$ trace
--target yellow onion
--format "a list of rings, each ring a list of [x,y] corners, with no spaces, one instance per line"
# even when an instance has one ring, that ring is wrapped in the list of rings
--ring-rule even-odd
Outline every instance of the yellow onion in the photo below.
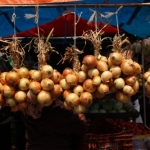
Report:
[[[18,87],[19,89],[24,91],[29,89],[29,85],[30,83],[29,79],[25,78],[21,78],[18,84]]]
[[[53,100],[51,96],[50,92],[46,91],[43,91],[43,90],[39,92],[37,96],[37,100],[41,105],[46,106],[50,106],[52,104]]]
[[[39,81],[37,82],[41,81],[42,77],[42,74],[40,70],[34,70],[31,74],[30,78],[35,81]]]
[[[93,100],[92,94],[88,92],[84,92],[80,95],[79,100],[81,105],[86,106],[90,106],[92,104]]]
[[[112,72],[110,71],[105,71],[101,73],[101,81],[104,83],[109,83],[112,78]]]
[[[125,82],[123,78],[119,77],[121,78],[118,78],[114,80],[114,85],[117,89],[121,89],[125,86]]]
[[[7,73],[8,72],[2,72],[0,75],[0,81],[2,84],[6,84],[7,83],[5,77]]]
[[[133,62],[136,68],[135,70],[135,74],[140,74],[142,70],[141,66],[139,65],[141,64],[139,64],[135,61]]]
[[[131,61],[124,60],[123,62],[122,60],[121,67],[122,73],[126,75],[133,75],[135,73],[136,69],[136,68],[135,64]]]
[[[37,70],[32,69],[30,70],[29,71],[29,77],[31,78],[33,72]]]
[[[17,106],[18,110],[23,111],[25,111],[28,106],[28,104],[25,100],[24,102],[17,103]]]
[[[73,88],[73,93],[77,94],[79,97],[83,92],[84,90],[82,86],[80,85],[78,85]]]
[[[131,96],[134,94],[134,91],[132,87],[128,85],[125,85],[123,88],[123,92],[128,95]]]
[[[131,97],[128,95],[124,93],[122,92],[124,91],[117,91],[116,94],[116,100],[121,101],[119,102],[125,103],[129,102],[129,101]]]
[[[126,76],[125,79],[125,83],[128,85],[133,86],[135,84],[136,80],[136,76],[132,75],[133,76]]]
[[[93,83],[92,79],[86,79],[83,83],[83,87],[84,91],[92,93],[93,92],[96,90],[96,87],[97,86],[93,85]]]
[[[52,79],[54,83],[59,83],[59,82],[62,78],[62,76],[60,72],[56,70],[54,70],[51,78]]]
[[[123,59],[123,57],[121,53],[117,52],[112,52],[114,53],[110,53],[109,57],[112,64],[115,65],[120,65]]]
[[[107,57],[103,56],[102,57],[101,55],[99,60],[105,61],[107,64]]]
[[[29,71],[26,67],[22,67],[18,69],[17,68],[17,72],[20,76],[20,78],[29,78]]]
[[[20,80],[20,76],[17,72],[13,71],[11,71],[7,72],[7,74],[5,75],[5,79],[7,83],[7,84],[11,85],[15,86],[14,85],[18,84]]]
[[[17,91],[16,93],[15,91],[14,97],[15,101],[19,103],[22,102],[24,102],[27,98],[27,96],[25,92],[23,91]]]
[[[67,104],[68,105],[71,107],[75,107],[79,105],[80,101],[79,100],[79,96],[77,94],[73,93],[70,93],[66,96],[65,101]]]
[[[36,94],[40,92],[42,88],[40,83],[36,81],[31,81],[29,85],[29,90],[30,90],[35,94]]]
[[[76,86],[78,83],[78,77],[74,74],[70,74],[66,75],[65,79],[68,85],[69,84],[71,86]]]
[[[74,109],[70,106],[64,101],[63,104],[64,104],[64,108],[67,110],[71,110]]]
[[[87,73],[90,78],[94,78],[94,77],[99,75],[100,74],[98,69],[96,68],[91,68],[93,69],[89,69]]]
[[[12,107],[16,106],[17,103],[16,102],[14,98],[12,97],[10,98],[6,98],[6,106],[8,106]]]
[[[32,104],[37,103],[37,95],[35,94],[30,90],[28,90],[27,95],[27,101],[30,103],[34,103]]]
[[[73,92],[72,91],[71,89],[67,89],[69,90],[64,90],[63,93],[63,98],[65,99],[68,94]]]
[[[44,65],[41,67],[41,71],[40,69],[42,76],[42,80],[44,78],[48,78],[52,77],[53,73],[53,69],[52,66],[48,65]]]
[[[69,74],[70,74],[74,73],[73,69],[67,67],[67,68],[64,69],[62,73],[63,78],[64,78]]]
[[[52,90],[50,92],[53,100],[58,98],[58,97],[62,95],[63,91],[62,87],[58,84],[54,84],[54,86]]]
[[[149,70],[144,73],[143,76],[144,80],[147,80],[147,78],[150,74],[150,67]]]
[[[86,107],[80,104],[78,106],[74,107],[74,112],[78,114],[80,114],[85,113],[86,109]]]
[[[110,69],[110,70],[112,73],[112,78],[119,78],[121,74],[121,68],[118,66],[112,66]]]
[[[85,72],[87,72],[88,71],[88,67],[84,64],[81,65],[81,70]]]
[[[68,84],[65,79],[61,79],[59,83],[63,90],[67,90],[71,88],[71,85]]]
[[[137,79],[135,83],[132,87],[134,91],[134,94],[133,95],[137,93],[139,89],[140,85],[139,87],[139,81],[138,83]]]
[[[101,93],[97,90],[96,90],[93,95],[94,95],[95,98],[99,98],[99,99],[104,97],[106,95]]]
[[[76,73],[77,79],[78,77],[78,82],[81,83],[87,78],[87,76],[86,72],[82,71],[80,71]]]
[[[108,65],[105,61],[101,60],[98,60],[97,63],[97,69],[101,72],[107,71],[108,69]]]
[[[53,80],[52,80],[48,78],[45,78],[41,80],[41,86],[43,90],[49,91],[53,89],[54,88],[54,84]]]
[[[4,86],[3,84],[2,91],[2,95],[5,97],[13,97],[13,96],[15,93],[15,87],[10,85],[5,84]]]
[[[100,76],[96,76],[92,79],[93,85],[97,86],[100,85],[101,81],[101,77]]]
[[[102,94],[103,94],[103,95],[108,93],[109,91],[109,85],[105,83],[102,83],[97,87],[97,91]]]
[[[0,93],[2,91],[3,87],[2,83],[0,83]]]
[[[91,55],[85,55],[83,58],[83,59],[82,63],[89,69],[91,69],[95,67],[96,67],[97,63],[97,58],[96,60],[95,56]]]

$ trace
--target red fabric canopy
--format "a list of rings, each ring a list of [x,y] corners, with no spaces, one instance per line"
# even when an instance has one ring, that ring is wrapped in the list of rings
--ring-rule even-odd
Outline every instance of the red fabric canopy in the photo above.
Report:
[[[13,4],[11,5],[16,4],[35,4],[50,3],[56,3],[67,2],[80,1],[78,0],[1,0],[0,3],[0,5],[9,5]]]

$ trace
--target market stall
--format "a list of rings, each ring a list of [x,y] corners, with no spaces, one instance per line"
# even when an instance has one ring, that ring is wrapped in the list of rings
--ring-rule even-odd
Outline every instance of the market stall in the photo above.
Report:
[[[39,104],[43,107],[49,107],[55,99],[60,98],[63,102],[63,107],[67,110],[72,110],[77,114],[85,113],[89,126],[86,136],[83,141],[82,145],[82,149],[107,149],[111,148],[123,150],[133,150],[137,138],[145,142],[148,148],[150,131],[147,125],[146,105],[149,98],[149,70],[145,69],[145,52],[142,40],[150,36],[148,11],[150,13],[149,2],[141,0],[141,3],[134,3],[131,0],[118,2],[110,1],[99,2],[86,0],[74,2],[68,1],[21,1],[6,1],[0,2],[0,16],[5,22],[0,24],[1,48],[1,64],[0,85],[0,100],[1,108],[9,107],[11,113],[15,113],[19,111],[24,112],[30,104]],[[137,123],[135,119],[141,116],[140,110],[135,108],[132,103],[139,98],[140,95],[143,110],[142,115],[143,123]],[[10,143],[17,148],[16,142]],[[11,126],[13,132],[17,129]],[[135,103],[139,106],[138,101]],[[105,134],[106,138],[102,139]]]

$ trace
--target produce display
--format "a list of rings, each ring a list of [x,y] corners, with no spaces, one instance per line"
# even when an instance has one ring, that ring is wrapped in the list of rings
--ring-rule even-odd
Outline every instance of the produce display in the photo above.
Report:
[[[38,63],[38,70],[34,69],[30,70],[23,65],[23,61],[25,56],[25,52],[20,45],[19,41],[15,39],[11,42],[8,42],[9,46],[4,47],[6,53],[12,61],[12,65],[13,69],[8,72],[2,72],[0,75],[0,103],[1,107],[10,106],[13,111],[21,110],[22,111],[27,107],[29,103],[39,103],[44,106],[48,106],[52,104],[53,100],[61,96],[64,100],[64,107],[67,109],[73,109],[77,113],[85,113],[89,107],[95,105],[94,100],[95,98],[99,99],[104,98],[107,94],[111,93],[115,93],[116,103],[112,105],[113,109],[108,109],[109,103],[102,105],[102,109],[96,111],[98,112],[111,111],[124,112],[126,111],[122,106],[130,101],[132,95],[136,94],[139,89],[138,75],[141,74],[141,66],[136,62],[132,60],[132,51],[131,44],[128,39],[125,35],[115,35],[112,41],[112,51],[108,58],[100,54],[101,46],[103,40],[109,37],[103,38],[101,37],[103,34],[102,30],[96,31],[89,31],[83,32],[81,38],[92,43],[94,48],[94,54],[85,55],[80,63],[79,59],[79,55],[85,53],[80,50],[74,45],[66,48],[66,51],[62,59],[59,63],[63,63],[68,59],[72,64],[72,68],[65,68],[61,73],[51,66],[52,65],[47,64],[47,60],[50,59],[50,53],[55,52],[57,53],[48,41],[51,35],[53,30],[52,30],[49,35],[48,39],[44,40],[43,38],[39,38],[34,41],[35,53],[37,53]],[[124,44],[128,46],[127,50],[122,49]]]

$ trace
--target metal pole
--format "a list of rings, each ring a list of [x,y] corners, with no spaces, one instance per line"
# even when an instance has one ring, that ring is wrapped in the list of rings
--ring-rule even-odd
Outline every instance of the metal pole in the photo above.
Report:
[[[150,3],[124,3],[108,4],[66,4],[62,3],[56,4],[48,3],[46,4],[37,4],[41,7],[62,7],[60,8],[65,7],[82,7],[80,8],[89,7],[121,7],[119,6],[128,7],[139,7],[146,6],[150,6]],[[10,4],[6,5],[8,4],[2,5],[0,3],[0,7],[34,7],[38,5],[36,4]]]

